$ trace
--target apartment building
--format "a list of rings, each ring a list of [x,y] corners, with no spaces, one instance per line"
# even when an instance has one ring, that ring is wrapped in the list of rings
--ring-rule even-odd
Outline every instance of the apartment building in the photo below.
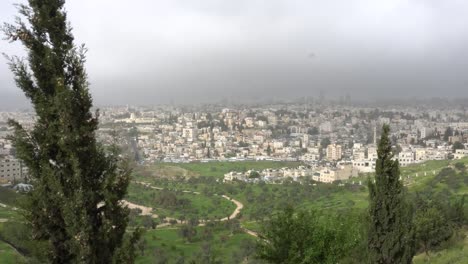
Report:
[[[4,157],[0,157],[0,182],[4,182],[3,183],[12,181],[22,179],[24,178],[22,165],[20,161],[10,156],[2,156]]]
[[[342,149],[341,145],[334,144],[330,144],[327,148],[326,155],[327,153],[327,159],[331,161],[334,161],[341,160],[342,156]]]

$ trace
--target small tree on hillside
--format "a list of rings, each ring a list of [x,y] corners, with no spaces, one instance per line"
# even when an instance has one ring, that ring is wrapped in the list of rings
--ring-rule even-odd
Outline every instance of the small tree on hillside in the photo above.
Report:
[[[416,212],[414,220],[415,228],[416,239],[421,245],[426,255],[429,255],[429,250],[450,238],[452,234],[452,229],[450,225],[450,222],[445,219],[444,213],[435,206],[430,205],[425,208],[421,208]]]
[[[400,176],[399,164],[397,160],[393,160],[393,156],[391,142],[389,138],[389,133],[390,129],[388,125],[384,125],[380,141],[378,147],[378,159],[376,162],[376,169],[375,184],[369,180],[369,194],[370,198],[369,215],[370,224],[369,228],[368,237],[369,262],[383,264],[401,263],[402,264],[411,262],[415,252],[415,242],[413,229],[411,208],[405,199],[405,193],[403,185],[399,178]]]
[[[288,206],[285,210],[272,217],[266,224],[260,238],[257,242],[257,257],[270,263],[289,264],[337,263],[348,254],[360,239],[358,231],[352,218],[339,217],[332,215],[323,215],[323,213],[316,211],[295,210]]]

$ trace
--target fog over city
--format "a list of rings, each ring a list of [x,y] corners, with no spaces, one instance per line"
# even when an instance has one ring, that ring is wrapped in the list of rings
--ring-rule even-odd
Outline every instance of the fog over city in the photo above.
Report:
[[[85,43],[89,50],[86,64],[91,84],[90,88],[96,104],[142,104],[208,102],[226,99],[244,101],[312,96],[317,97],[322,90],[326,97],[350,95],[352,99],[403,98],[410,96],[459,98],[468,96],[468,15],[468,0],[412,0],[359,0],[337,1],[277,0],[197,1],[179,0],[163,1],[141,0],[132,2],[120,0],[76,0],[65,3],[77,43]],[[27,105],[23,94],[16,86],[3,56],[0,60],[0,108]],[[13,22],[17,11],[12,4],[26,2],[18,0],[1,0],[0,5],[1,22]],[[25,55],[20,45],[1,41],[0,51],[10,55]]]

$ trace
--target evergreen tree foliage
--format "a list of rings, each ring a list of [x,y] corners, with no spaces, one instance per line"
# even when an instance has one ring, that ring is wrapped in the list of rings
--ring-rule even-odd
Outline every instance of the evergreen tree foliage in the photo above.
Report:
[[[424,251],[428,256],[429,250],[439,245],[450,238],[453,232],[452,228],[449,221],[445,217],[444,213],[435,206],[430,204],[429,204],[423,208],[420,208],[416,213],[414,219],[415,233],[418,243],[420,243]]]
[[[295,210],[288,206],[285,210],[272,217],[267,223],[257,244],[257,257],[270,263],[293,264],[312,264],[337,263],[347,255],[356,245],[360,238],[357,226],[352,217],[338,217],[334,215],[328,215],[317,211]]]
[[[64,0],[28,0],[28,5],[18,5],[18,10],[22,17],[16,19],[16,23],[3,25],[3,32],[10,41],[21,41],[27,52],[27,58],[10,57],[10,64],[17,86],[23,91],[34,107],[37,117],[34,127],[29,131],[17,122],[10,120],[10,125],[14,127],[15,132],[11,139],[19,157],[29,169],[34,189],[28,196],[25,206],[26,218],[32,228],[34,240],[49,241],[48,259],[52,263],[105,263],[120,262],[117,256],[126,258],[126,263],[133,261],[134,257],[132,241],[136,240],[139,232],[135,232],[133,237],[124,238],[128,221],[129,210],[121,206],[120,201],[126,193],[130,177],[130,168],[122,164],[121,159],[116,151],[108,152],[96,141],[95,133],[98,127],[98,111],[94,116],[91,111],[92,101],[88,88],[87,77],[84,66],[86,49],[75,45],[74,40],[64,7]],[[122,248],[125,243],[128,247]]]
[[[399,178],[400,174],[399,163],[393,157],[391,142],[389,136],[390,129],[388,125],[384,125],[380,141],[378,147],[378,158],[376,162],[376,169],[375,184],[369,180],[369,194],[370,198],[369,215],[368,247],[369,253],[369,262],[382,264],[401,263],[411,263],[413,257],[415,253],[415,244],[411,207],[405,198],[405,193],[403,185]]]

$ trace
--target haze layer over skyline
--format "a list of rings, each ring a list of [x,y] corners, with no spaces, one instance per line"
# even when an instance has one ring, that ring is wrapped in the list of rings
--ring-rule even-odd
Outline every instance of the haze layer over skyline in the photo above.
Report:
[[[374,1],[370,0],[328,1],[286,0],[193,1],[183,0],[161,1],[140,0],[131,2],[120,0],[76,0],[67,2],[66,6],[74,31],[77,45],[84,42],[89,49],[87,67],[92,92],[96,104],[142,104],[206,102],[227,98],[232,100],[271,99],[317,96],[321,90],[328,96],[350,95],[354,99],[369,99],[386,97],[401,98],[412,96],[468,97],[468,26],[468,2],[461,0],[438,1],[434,0],[390,0]],[[13,107],[25,103],[24,95],[15,86],[5,58],[0,60],[0,106]],[[2,0],[0,4],[0,17],[2,22],[13,22],[16,11],[13,4],[25,2],[17,0]],[[10,55],[24,55],[20,46],[1,41],[0,51]]]

